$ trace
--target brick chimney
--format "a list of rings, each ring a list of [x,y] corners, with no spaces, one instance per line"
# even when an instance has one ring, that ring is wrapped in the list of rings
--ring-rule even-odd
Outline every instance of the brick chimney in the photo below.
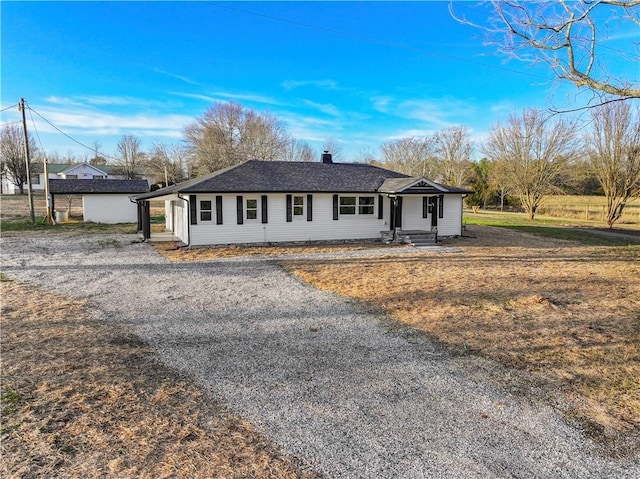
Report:
[[[322,155],[322,163],[327,164],[331,164],[333,163],[332,159],[332,155],[326,150],[325,150]]]

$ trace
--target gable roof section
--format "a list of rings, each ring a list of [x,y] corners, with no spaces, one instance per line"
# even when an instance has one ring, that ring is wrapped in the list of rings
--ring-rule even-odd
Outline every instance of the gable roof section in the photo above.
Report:
[[[59,173],[63,174],[67,174],[71,173],[75,170],[80,170],[87,169],[92,170],[96,172],[101,175],[107,175],[106,170],[100,168],[94,165],[84,162],[86,163],[82,163],[70,165],[65,169],[59,172]]]
[[[290,193],[294,192],[325,193],[374,193],[389,178],[407,178],[406,175],[370,165],[358,163],[333,163],[269,161],[250,160],[241,164],[201,177],[181,183],[144,195],[139,195],[136,199],[144,199],[178,193],[232,193],[271,192]]]
[[[380,188],[378,192],[390,194],[410,194],[427,195],[454,194],[466,194],[471,193],[469,190],[440,184],[424,178],[410,177],[401,179],[393,178],[387,179]]]
[[[51,194],[131,194],[144,193],[149,191],[149,183],[145,180],[129,180],[107,179],[52,179],[48,181]]]

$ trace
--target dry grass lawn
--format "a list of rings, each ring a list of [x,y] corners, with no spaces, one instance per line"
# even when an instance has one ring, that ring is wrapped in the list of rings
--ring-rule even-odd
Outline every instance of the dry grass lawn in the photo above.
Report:
[[[310,260],[282,263],[293,273],[316,287],[373,304],[394,318],[424,332],[453,351],[474,352],[520,371],[544,387],[550,400],[568,416],[602,439],[623,438],[639,451],[640,429],[640,247],[592,247],[559,240],[538,238],[502,229],[475,226],[468,229],[477,237],[454,240],[454,244],[463,248],[463,253],[411,255],[350,259],[342,261]]]
[[[52,294],[39,292],[14,282],[3,280],[2,285],[2,408],[0,476],[4,478],[246,478],[311,478],[313,474],[304,472],[247,422],[233,416],[204,396],[189,382],[178,377],[155,360],[149,348],[113,325],[107,325],[93,318],[87,305],[82,302]]]
[[[277,246],[273,245],[234,245],[215,247],[178,248],[174,242],[154,242],[152,244],[156,250],[170,260],[175,262],[186,261],[198,261],[231,257],[264,255],[271,256],[302,254],[311,254],[334,253],[349,251],[360,251],[370,249],[378,249],[384,246],[379,243],[338,243],[334,244],[300,245]],[[388,248],[405,248],[407,247],[394,245]]]

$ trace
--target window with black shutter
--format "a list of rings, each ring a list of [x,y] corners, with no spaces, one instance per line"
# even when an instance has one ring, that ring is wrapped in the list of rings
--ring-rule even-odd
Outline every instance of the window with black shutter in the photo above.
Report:
[[[268,222],[268,199],[266,195],[262,195],[261,198],[261,220],[263,224],[269,223]]]
[[[216,224],[221,225],[223,224],[222,200],[222,196],[216,196]]]
[[[241,196],[237,196],[237,224],[242,224],[244,223],[243,202],[243,197]]]

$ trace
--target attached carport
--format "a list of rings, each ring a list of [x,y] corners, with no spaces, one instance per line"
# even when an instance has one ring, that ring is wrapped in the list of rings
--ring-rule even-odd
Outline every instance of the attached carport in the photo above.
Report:
[[[129,200],[131,195],[149,192],[149,185],[147,180],[94,179],[50,179],[49,185],[52,209],[55,209],[55,197],[74,195],[82,196],[83,202],[83,221],[88,222],[114,224],[119,223],[136,223],[138,216],[138,208],[136,203]]]

